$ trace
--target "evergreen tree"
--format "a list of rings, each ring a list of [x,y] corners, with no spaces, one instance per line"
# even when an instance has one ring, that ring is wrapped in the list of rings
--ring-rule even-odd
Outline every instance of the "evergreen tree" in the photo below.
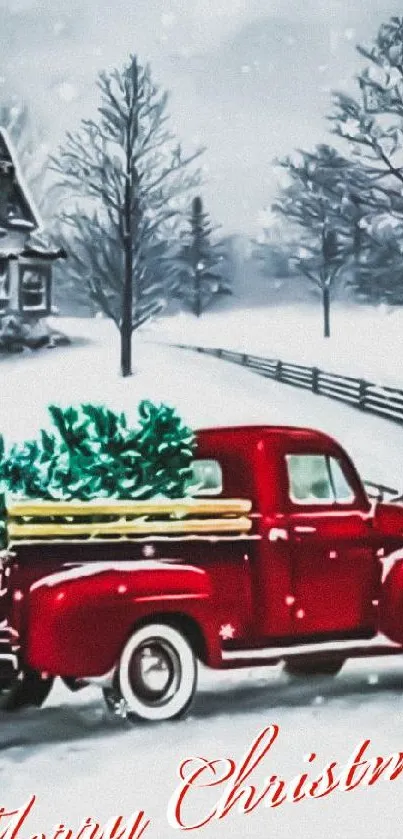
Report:
[[[125,414],[117,414],[104,407],[85,404],[64,409],[54,405],[49,408],[52,424],[50,430],[42,430],[39,439],[15,445],[8,452],[0,435],[0,476],[2,489],[23,497],[88,500],[96,498],[146,499],[160,495],[173,498],[185,496],[195,444],[193,432],[185,425],[174,409],[164,405],[157,405],[145,400],[139,404],[137,427],[129,427]]]
[[[180,276],[176,294],[191,310],[198,318],[218,295],[230,294],[230,284],[225,275],[224,267],[225,253],[221,243],[212,241],[213,228],[208,214],[204,211],[201,197],[197,196],[192,201],[189,229],[184,235],[185,242],[182,248],[179,261],[180,267]]]

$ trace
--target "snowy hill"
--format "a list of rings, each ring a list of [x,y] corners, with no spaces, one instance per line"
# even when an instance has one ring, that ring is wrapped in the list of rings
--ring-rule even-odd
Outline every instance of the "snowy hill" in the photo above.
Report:
[[[317,366],[326,371],[370,379],[375,383],[403,388],[403,370],[401,362],[403,354],[403,312],[400,308],[392,309],[334,304],[331,317],[332,335],[330,339],[323,339],[322,316],[320,303],[292,305],[258,304],[252,297],[244,307],[226,302],[211,310],[199,319],[184,313],[171,319],[166,318],[155,324],[153,331],[157,340],[163,338],[167,341],[225,348],[312,366]]]

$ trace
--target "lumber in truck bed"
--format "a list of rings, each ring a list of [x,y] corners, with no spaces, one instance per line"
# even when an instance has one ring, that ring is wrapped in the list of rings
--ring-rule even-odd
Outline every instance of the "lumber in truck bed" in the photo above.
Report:
[[[29,541],[39,542],[52,540],[133,538],[145,536],[199,534],[246,534],[252,529],[251,502],[246,499],[225,499],[203,500],[185,499],[137,501],[116,500],[83,502],[79,501],[17,500],[10,499],[6,504],[7,516],[7,531],[9,543],[14,544]]]

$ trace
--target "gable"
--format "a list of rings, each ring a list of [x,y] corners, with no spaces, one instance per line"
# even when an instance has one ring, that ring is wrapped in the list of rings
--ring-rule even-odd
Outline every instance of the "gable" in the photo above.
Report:
[[[23,230],[29,233],[41,227],[41,218],[19,166],[16,153],[8,133],[4,128],[0,128],[0,226],[5,230]]]

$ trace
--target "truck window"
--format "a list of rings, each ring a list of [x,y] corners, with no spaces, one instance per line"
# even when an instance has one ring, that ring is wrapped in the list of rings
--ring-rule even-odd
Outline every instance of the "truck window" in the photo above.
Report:
[[[323,455],[307,454],[286,455],[286,459],[289,483],[289,494],[292,501],[298,504],[348,504],[353,502],[355,498],[354,492],[348,482],[340,464],[336,458]]]
[[[222,470],[218,461],[212,460],[194,460],[191,465],[191,474],[187,488],[188,493],[193,496],[218,495],[222,492]]]

